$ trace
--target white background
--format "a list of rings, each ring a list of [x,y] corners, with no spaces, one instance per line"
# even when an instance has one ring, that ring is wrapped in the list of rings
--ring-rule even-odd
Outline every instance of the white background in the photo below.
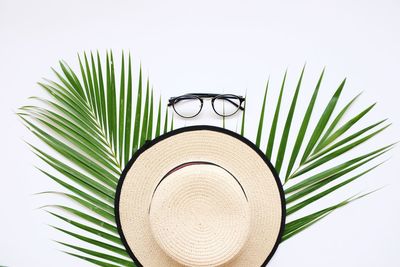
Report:
[[[400,3],[396,1],[379,0],[371,1],[208,1],[108,1],[0,0],[0,106],[2,151],[1,155],[0,206],[0,265],[15,266],[91,266],[87,263],[60,252],[63,248],[51,240],[68,240],[46,224],[60,224],[37,207],[57,203],[55,196],[38,196],[33,194],[38,192],[59,189],[56,185],[37,171],[34,166],[42,166],[23,141],[35,141],[14,115],[19,106],[29,103],[28,96],[44,94],[35,83],[43,77],[53,77],[50,69],[61,57],[75,66],[77,52],[93,49],[105,50],[111,48],[118,54],[123,49],[133,54],[136,65],[142,62],[145,73],[149,75],[155,90],[166,97],[190,91],[244,93],[247,88],[249,114],[257,114],[266,80],[271,77],[271,99],[276,99],[278,83],[287,67],[289,71],[289,80],[285,98],[285,108],[294,89],[294,84],[303,64],[307,62],[306,74],[299,109],[304,109],[322,67],[328,67],[317,109],[321,112],[323,106],[343,77],[349,77],[340,106],[360,91],[365,92],[350,113],[353,114],[376,100],[378,105],[365,121],[372,122],[388,117],[394,124],[387,132],[365,146],[368,151],[379,145],[398,140],[400,136],[399,88],[400,82]],[[357,193],[385,186],[383,190],[334,213],[313,227],[281,245],[270,266],[334,266],[353,267],[400,266],[399,246],[400,234],[399,153],[394,149],[391,159],[385,165],[324,202],[314,205],[310,210],[314,210]],[[209,110],[204,110],[200,121],[177,122],[179,126],[199,123],[222,124]],[[248,129],[248,137],[254,139],[256,121],[252,121]],[[238,119],[234,118],[228,123],[234,128]],[[273,109],[272,104],[268,108],[269,115]]]

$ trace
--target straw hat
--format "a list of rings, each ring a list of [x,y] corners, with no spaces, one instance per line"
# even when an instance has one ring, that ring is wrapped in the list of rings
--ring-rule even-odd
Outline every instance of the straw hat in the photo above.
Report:
[[[285,206],[282,186],[274,169],[263,153],[251,142],[234,132],[211,126],[193,126],[172,131],[145,144],[133,157],[123,172],[117,190],[115,210],[118,229],[122,240],[128,252],[137,265],[146,267],[161,266],[265,266],[274,254],[280,242],[285,222]]]

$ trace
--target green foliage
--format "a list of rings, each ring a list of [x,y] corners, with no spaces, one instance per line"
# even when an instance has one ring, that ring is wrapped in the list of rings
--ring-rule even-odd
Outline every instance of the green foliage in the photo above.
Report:
[[[53,205],[44,207],[52,215],[69,225],[71,229],[53,226],[58,230],[83,242],[87,247],[60,242],[67,249],[66,253],[100,266],[134,266],[119,238],[114,215],[114,199],[119,176],[134,152],[147,141],[174,128],[173,115],[163,108],[161,98],[157,101],[148,79],[144,88],[141,67],[137,78],[137,89],[134,89],[134,77],[130,55],[121,54],[121,67],[116,74],[113,54],[110,50],[103,61],[98,53],[84,54],[78,58],[80,74],[75,73],[65,62],[60,61],[60,71],[53,70],[58,81],[46,80],[38,84],[49,94],[48,98],[32,98],[36,104],[20,108],[18,114],[27,127],[57,155],[52,155],[41,148],[30,145],[34,153],[52,168],[52,172],[39,169],[43,174],[65,188],[65,192],[43,192],[49,194],[61,194],[77,205]],[[345,105],[331,122],[331,117],[335,112],[346,81],[341,82],[315,126],[309,124],[313,115],[319,115],[314,109],[324,74],[322,71],[304,115],[296,109],[301,93],[301,85],[304,74],[304,67],[299,77],[286,118],[281,122],[282,110],[287,101],[283,94],[288,72],[284,75],[273,116],[269,117],[265,110],[273,101],[266,98],[270,88],[269,80],[265,89],[255,144],[266,152],[266,156],[271,159],[275,150],[276,156],[273,162],[284,183],[289,218],[283,240],[289,239],[338,209],[365,195],[353,197],[299,218],[291,218],[306,207],[348,185],[378,167],[380,163],[364,169],[367,165],[391,149],[393,145],[384,146],[342,162],[341,156],[376,136],[388,127],[383,120],[353,132],[350,130],[373,109],[374,105],[369,106],[347,121],[343,121],[348,110],[358,96]],[[245,135],[246,113],[242,112],[240,134]],[[271,124],[268,134],[263,133],[265,121]],[[292,124],[295,119],[302,119],[298,130]],[[282,136],[277,132],[281,123],[283,127]],[[287,148],[292,138],[294,142],[293,148]],[[265,140],[266,148],[260,147]]]
[[[346,80],[342,81],[326,106],[324,111],[318,120],[315,126],[309,125],[313,114],[318,113],[314,109],[323,78],[325,70],[322,71],[306,110],[302,115],[300,111],[295,112],[297,102],[301,89],[301,83],[304,73],[304,67],[296,86],[286,120],[281,122],[279,117],[282,112],[283,93],[287,76],[286,71],[283,79],[273,116],[265,116],[265,97],[261,110],[256,143],[259,148],[262,139],[267,140],[266,155],[271,161],[282,179],[287,205],[287,222],[283,240],[284,241],[304,230],[328,215],[335,210],[344,206],[368,194],[340,201],[339,203],[305,216],[296,215],[305,208],[317,201],[322,199],[342,188],[347,187],[354,181],[378,167],[381,163],[375,164],[372,168],[367,165],[393,148],[394,144],[381,147],[359,155],[349,160],[341,161],[341,156],[366,142],[388,128],[390,124],[383,125],[386,120],[380,121],[355,132],[350,130],[357,127],[359,121],[363,118],[374,108],[375,104],[371,105],[346,121],[344,117],[359,95],[355,97],[339,111],[335,118],[330,122],[333,115],[336,111]],[[265,122],[272,122],[269,134],[261,136]],[[293,129],[292,121],[294,117],[303,118],[298,129]],[[277,130],[282,123],[283,128],[280,141],[276,140]],[[290,138],[294,139],[294,146],[288,150],[287,145]],[[275,158],[272,154],[276,146],[278,150]],[[306,138],[309,132],[310,137]]]
[[[58,242],[74,252],[67,253],[100,266],[135,266],[121,242],[116,226],[113,207],[117,183],[122,170],[135,151],[148,140],[160,134],[162,127],[162,116],[165,116],[164,132],[173,129],[173,121],[168,125],[168,112],[163,112],[161,97],[157,107],[154,102],[154,95],[148,79],[144,93],[143,91],[141,67],[138,76],[137,94],[134,94],[133,75],[131,56],[126,57],[122,52],[120,73],[116,75],[113,52],[106,53],[106,61],[102,61],[99,53],[79,57],[80,77],[64,62],[60,62],[61,72],[54,70],[59,81],[46,81],[38,84],[51,95],[47,99],[35,98],[39,104],[21,107],[18,114],[29,129],[58,155],[52,155],[35,146],[31,145],[34,153],[53,168],[54,173],[41,170],[48,177],[65,188],[66,192],[47,192],[60,194],[74,201],[77,205],[69,207],[58,205],[46,206],[50,214],[67,223],[75,230],[70,230],[59,227],[53,227],[91,246],[98,247],[99,251],[63,242]],[[87,234],[77,234],[78,230]]]

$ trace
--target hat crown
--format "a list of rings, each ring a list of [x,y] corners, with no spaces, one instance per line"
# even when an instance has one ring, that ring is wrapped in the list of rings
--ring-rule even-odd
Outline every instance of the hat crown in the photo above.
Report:
[[[204,163],[188,164],[173,171],[164,178],[157,187],[154,193],[150,208],[150,225],[155,239],[164,252],[173,259],[183,265],[190,266],[217,266],[227,263],[237,256],[247,241],[250,225],[250,210],[245,192],[233,175],[224,169],[216,165]]]

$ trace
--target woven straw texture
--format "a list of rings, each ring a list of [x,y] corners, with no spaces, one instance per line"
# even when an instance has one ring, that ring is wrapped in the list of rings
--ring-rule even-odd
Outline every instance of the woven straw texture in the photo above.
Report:
[[[157,242],[166,253],[182,264],[189,266],[217,266],[228,262],[238,254],[247,240],[249,230],[250,218],[249,206],[244,192],[236,180],[225,170],[217,166],[206,164],[200,165],[196,164],[179,169],[164,179],[156,191],[151,204],[150,215],[150,221],[154,236]]]
[[[254,149],[239,139],[221,132],[208,130],[197,130],[178,133],[158,142],[141,153],[127,172],[120,189],[118,210],[120,225],[126,243],[142,266],[261,266],[274,248],[282,228],[282,201],[277,181],[266,163]],[[215,164],[197,164],[184,167],[166,176],[172,170],[182,164],[201,161]]]

